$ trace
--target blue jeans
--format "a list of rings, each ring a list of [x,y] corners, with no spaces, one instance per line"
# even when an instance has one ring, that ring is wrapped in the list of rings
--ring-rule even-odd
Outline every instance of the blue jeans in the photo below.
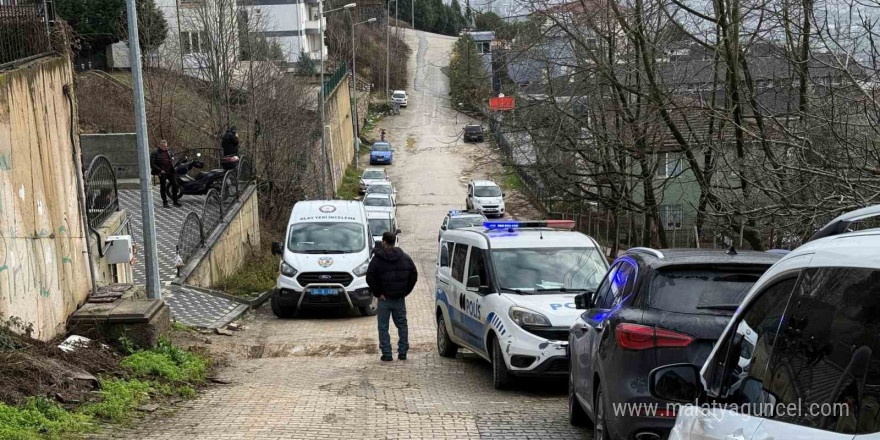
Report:
[[[389,317],[392,318],[399,335],[398,352],[399,355],[406,355],[409,349],[405,299],[403,298],[395,299],[387,298],[384,300],[378,300],[378,308],[377,313],[380,350],[383,356],[391,356],[392,352],[389,330]]]

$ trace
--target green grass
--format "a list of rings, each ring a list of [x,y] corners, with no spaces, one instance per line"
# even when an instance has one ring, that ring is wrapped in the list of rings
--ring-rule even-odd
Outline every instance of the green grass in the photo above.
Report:
[[[0,438],[7,440],[54,439],[67,438],[74,434],[80,434],[96,430],[96,426],[90,416],[86,414],[67,411],[58,404],[43,398],[31,398],[25,404],[18,406],[10,406],[0,403]]]
[[[120,379],[107,379],[101,381],[102,388],[100,392],[101,401],[89,404],[83,409],[83,413],[109,422],[122,423],[129,421],[134,410],[144,402],[150,399],[150,393],[154,391],[152,382],[135,379],[128,380]]]
[[[351,166],[347,167],[343,177],[341,185],[337,191],[337,195],[339,199],[350,200],[357,198],[359,195],[359,189],[358,184],[360,176],[355,168]]]
[[[508,166],[505,166],[503,176],[502,185],[505,189],[520,190],[523,188],[523,184],[521,180],[512,167]]]
[[[249,254],[244,265],[238,271],[215,284],[214,288],[229,294],[244,297],[253,297],[255,293],[260,293],[274,288],[277,280],[279,262],[278,257],[272,255],[270,249],[260,249]]]
[[[163,339],[156,348],[137,352],[123,359],[120,365],[125,368],[138,378],[157,378],[175,384],[189,383],[199,384],[204,383],[207,372],[209,362],[207,358],[174,346]]]
[[[175,321],[174,320],[171,324],[171,325],[174,330],[185,332],[195,332],[196,330],[195,328]]]

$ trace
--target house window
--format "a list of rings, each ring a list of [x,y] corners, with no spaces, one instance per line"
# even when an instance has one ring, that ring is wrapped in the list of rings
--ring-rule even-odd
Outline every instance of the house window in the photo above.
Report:
[[[682,228],[682,222],[683,210],[681,205],[673,204],[668,205],[663,205],[659,206],[660,210],[660,217],[665,229],[670,230],[674,229],[677,230]]]
[[[209,51],[209,40],[204,32],[180,32],[180,38],[181,50],[184,55],[188,54],[205,53]]]
[[[678,154],[672,153],[658,153],[658,159],[659,163],[657,169],[656,176],[660,178],[665,178],[677,176],[681,173],[682,163],[681,158]]]
[[[310,8],[309,6],[309,13],[310,21],[317,21],[319,18],[319,8],[315,6],[311,6]]]
[[[483,54],[487,54],[491,52],[490,46],[490,42],[478,42],[477,41],[476,46],[478,53]]]

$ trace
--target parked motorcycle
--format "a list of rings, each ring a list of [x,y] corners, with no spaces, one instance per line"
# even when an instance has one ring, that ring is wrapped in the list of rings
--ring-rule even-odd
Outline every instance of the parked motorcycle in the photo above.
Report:
[[[166,194],[170,197],[175,198],[179,198],[184,195],[204,195],[211,189],[221,190],[222,182],[226,169],[216,169],[205,172],[201,171],[205,164],[200,159],[202,153],[198,153],[195,159],[188,161],[180,161],[175,167],[175,177],[178,182],[178,192],[177,197],[173,197],[171,184],[167,187]],[[231,169],[224,163],[223,168]],[[196,173],[191,171],[196,169]],[[237,165],[237,156],[235,162]]]

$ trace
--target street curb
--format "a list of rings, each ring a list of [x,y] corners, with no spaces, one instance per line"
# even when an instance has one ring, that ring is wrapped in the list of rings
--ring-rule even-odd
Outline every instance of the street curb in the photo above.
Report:
[[[180,286],[203,293],[235,302],[248,306],[248,309],[254,309],[265,303],[270,298],[273,291],[271,289],[263,292],[256,297],[249,299],[236,296],[221,291],[204,288],[196,286],[186,285],[180,285]]]

